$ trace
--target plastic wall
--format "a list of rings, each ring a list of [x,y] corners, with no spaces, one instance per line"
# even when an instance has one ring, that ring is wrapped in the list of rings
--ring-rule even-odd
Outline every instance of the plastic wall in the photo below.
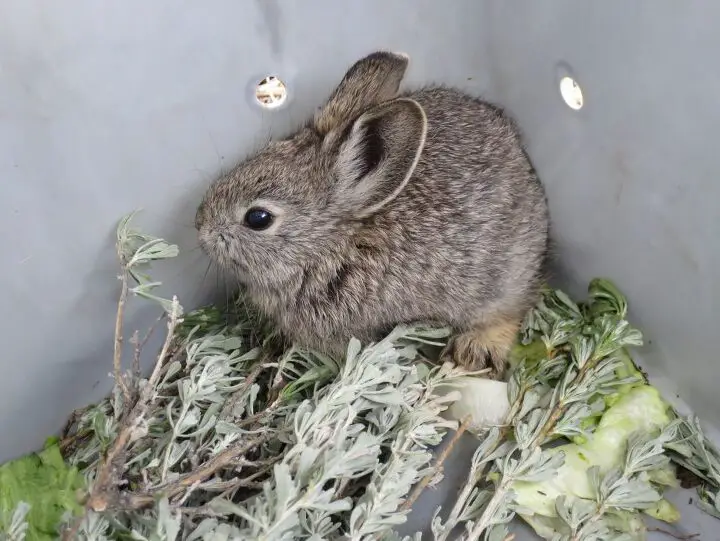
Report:
[[[450,4],[430,0],[352,1],[209,0],[205,2],[118,0],[4,0],[0,5],[0,289],[2,354],[0,365],[0,462],[33,449],[60,427],[69,412],[108,391],[117,285],[113,245],[114,228],[120,216],[140,206],[146,209],[140,221],[144,229],[181,245],[181,261],[157,271],[167,294],[177,293],[185,306],[193,306],[217,289],[214,275],[203,279],[207,263],[196,247],[192,225],[196,203],[210,180],[269,137],[286,133],[319,106],[353,60],[377,48],[401,50],[412,56],[407,85],[437,82],[460,86],[508,107],[526,134],[530,154],[549,191],[561,284],[580,295],[591,276],[607,275],[629,294],[633,318],[650,339],[642,354],[647,367],[669,394],[677,393],[708,421],[720,415],[716,389],[720,374],[717,352],[720,257],[720,153],[715,132],[720,123],[717,26],[720,4],[658,0],[615,2],[453,0]],[[254,84],[270,73],[283,78],[291,94],[287,106],[267,112],[253,101]],[[585,106],[577,112],[561,100],[557,82],[563,74],[572,74],[584,90]],[[127,327],[144,329],[155,315],[149,307],[131,311]]]

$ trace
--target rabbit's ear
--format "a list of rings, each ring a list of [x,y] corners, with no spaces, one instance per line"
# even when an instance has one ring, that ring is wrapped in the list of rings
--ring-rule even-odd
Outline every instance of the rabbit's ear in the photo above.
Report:
[[[332,130],[341,126],[343,122],[353,118],[367,109],[384,101],[390,100],[396,96],[402,79],[408,66],[409,58],[406,54],[381,51],[371,54],[357,61],[347,72],[324,106],[317,114],[315,118],[315,128],[321,135],[325,135]]]
[[[351,127],[341,145],[336,168],[337,177],[336,196],[339,203],[352,210],[355,216],[359,218],[370,215],[392,200],[401,192],[414,172],[425,144],[427,129],[427,120],[424,110],[416,101],[406,98],[399,98],[380,105],[361,115]]]

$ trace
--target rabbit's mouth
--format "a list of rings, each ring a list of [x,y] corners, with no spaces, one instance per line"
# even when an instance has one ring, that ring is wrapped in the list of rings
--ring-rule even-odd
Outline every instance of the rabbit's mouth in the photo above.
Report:
[[[230,254],[230,239],[226,233],[213,230],[201,229],[198,236],[199,242],[202,249],[210,258],[215,260],[219,264],[226,266],[231,261]]]
[[[236,256],[232,253],[233,239],[228,232],[216,231],[201,231],[199,238],[201,248],[214,262],[227,271],[232,273],[236,278],[242,282],[247,281],[243,278],[248,276],[248,267]]]

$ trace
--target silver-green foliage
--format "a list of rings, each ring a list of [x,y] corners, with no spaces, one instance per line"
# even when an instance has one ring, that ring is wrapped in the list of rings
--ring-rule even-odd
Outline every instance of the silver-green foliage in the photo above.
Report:
[[[148,407],[125,454],[118,503],[102,513],[89,512],[78,529],[80,539],[97,540],[119,536],[150,540],[171,538],[194,539],[373,539],[389,533],[408,513],[400,508],[414,483],[430,472],[433,446],[440,442],[446,430],[457,425],[440,417],[448,398],[434,391],[437,383],[460,375],[451,368],[418,364],[424,348],[442,346],[449,330],[418,326],[398,327],[381,342],[363,347],[355,340],[350,343],[346,357],[341,364],[318,353],[291,348],[280,354],[268,346],[273,334],[239,302],[231,315],[210,307],[183,315],[154,388],[148,391],[149,379],[129,380],[149,398]],[[124,408],[122,393],[116,391],[110,398],[81,412],[74,433],[83,436],[68,459],[82,468],[91,485],[122,426]],[[158,301],[170,314],[174,303],[149,293],[160,284],[138,270],[154,261],[174,256],[177,250],[164,241],[130,230],[129,216],[118,227],[118,253],[123,267],[138,284],[129,292]],[[219,457],[230,457],[222,467],[214,468]]]
[[[130,395],[149,398],[121,466],[120,499],[104,512],[88,512],[79,528],[80,539],[99,541],[112,538],[210,540],[365,540],[396,539],[393,528],[404,521],[408,510],[402,507],[415,483],[437,473],[431,450],[455,424],[440,417],[450,398],[437,387],[463,374],[449,367],[423,364],[422,359],[444,343],[449,329],[401,325],[379,343],[362,346],[353,339],[341,363],[319,353],[293,348],[278,351],[272,330],[239,300],[229,313],[212,306],[183,315],[177,303],[150,293],[159,285],[143,271],[150,263],[175,256],[176,246],[129,229],[130,215],[118,227],[118,253],[122,268],[137,284],[128,291],[161,303],[169,317],[181,318],[156,380],[129,375]],[[565,438],[579,440],[590,435],[612,398],[641,379],[625,349],[642,343],[642,336],[627,321],[627,301],[611,283],[598,279],[591,284],[589,303],[577,305],[560,291],[547,291],[537,308],[528,315],[523,330],[525,353],[523,361],[515,364],[508,388],[511,407],[506,428],[492,428],[479,440],[466,483],[447,519],[436,513],[431,526],[437,540],[446,540],[457,525],[465,525],[464,539],[505,540],[511,518],[527,511],[518,507],[513,489],[515,483],[543,481],[553,476],[564,461],[563,453],[549,453],[545,444]],[[621,539],[638,529],[637,511],[654,505],[661,497],[650,473],[667,467],[667,454],[707,481],[702,506],[711,513],[719,514],[720,455],[709,443],[695,420],[678,419],[660,434],[639,434],[628,442],[624,463],[609,471],[591,469],[588,473],[594,496],[588,499],[562,495],[555,501],[557,516],[547,537],[559,541]],[[80,437],[69,459],[83,470],[91,485],[124,422],[127,396],[117,388],[111,397],[81,413],[73,431]],[[16,517],[18,540],[23,517]]]

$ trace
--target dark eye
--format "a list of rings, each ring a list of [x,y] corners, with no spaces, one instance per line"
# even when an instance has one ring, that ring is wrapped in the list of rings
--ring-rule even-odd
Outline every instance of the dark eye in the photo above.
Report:
[[[274,217],[270,212],[265,209],[257,207],[253,207],[246,212],[244,220],[246,225],[251,229],[260,231],[268,228],[272,224]]]

